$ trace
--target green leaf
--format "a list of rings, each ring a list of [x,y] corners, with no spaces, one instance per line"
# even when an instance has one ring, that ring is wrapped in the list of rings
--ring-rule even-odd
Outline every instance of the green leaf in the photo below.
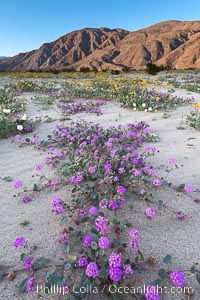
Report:
[[[98,234],[97,230],[95,228],[91,228],[91,233]]]
[[[112,222],[113,222],[113,224],[117,225],[121,222],[116,218],[114,218]]]
[[[167,264],[171,264],[172,260],[172,255],[167,254],[164,258],[163,261],[163,263]]]
[[[61,285],[63,281],[63,277],[60,276],[56,274],[51,274],[49,277],[49,282],[48,280],[47,284],[50,283],[52,287],[53,286],[55,285],[61,286]]]
[[[65,216],[63,216],[60,221],[60,225],[63,226],[67,221],[67,217]]]
[[[9,182],[13,181],[13,178],[9,176],[6,176],[2,179],[5,181]]]
[[[25,141],[29,143],[30,142],[30,138],[26,138]]]
[[[107,270],[103,269],[102,268],[99,272],[98,277],[101,278],[105,278],[103,277],[107,276],[108,272]]]
[[[136,275],[141,276],[142,274],[142,272],[139,268],[138,270],[134,270],[134,272]]]
[[[150,283],[150,284],[155,286],[158,287],[156,286],[161,287],[162,287],[163,283],[161,279],[157,279]]]
[[[71,267],[71,265],[67,260],[64,264],[64,268],[65,270],[69,270]]]
[[[34,264],[34,269],[36,270],[41,268],[47,264],[48,260],[46,258],[42,257],[40,257]]]
[[[96,242],[94,241],[92,241],[91,246],[91,248],[95,250],[98,249],[98,246]]]
[[[65,176],[70,176],[70,170],[65,170],[61,173]]]
[[[120,245],[120,241],[116,239],[113,239],[113,241],[115,245],[115,247],[119,246]]]
[[[196,275],[196,279],[199,284],[200,284],[200,274],[198,272]]]
[[[81,222],[83,223],[88,222],[92,219],[91,218],[87,216],[83,218],[82,218]]]
[[[177,187],[176,186],[176,191],[181,192],[184,190],[185,184],[183,184],[185,183],[181,184]]]
[[[70,226],[69,228],[68,226],[68,230],[71,232],[74,231],[74,227]]]
[[[193,266],[190,268],[190,272],[193,274],[196,273],[196,269],[195,266]]]
[[[120,226],[119,224],[120,230],[120,231],[124,231],[125,230],[127,226],[125,225],[127,224],[121,221],[120,222]]]
[[[159,271],[159,273],[158,273],[161,278],[163,279],[167,278],[167,271],[166,273],[165,269],[161,268]]]
[[[25,261],[30,255],[30,253],[22,253],[20,256],[20,260],[23,261]]]
[[[142,260],[144,260],[144,258],[143,253],[139,250],[138,249],[138,253]]]
[[[97,243],[99,239],[98,235],[94,233],[91,234],[91,235],[93,239],[93,241],[95,241]]]
[[[51,275],[55,273],[56,269],[56,268],[54,265],[46,274],[46,279],[48,279]]]
[[[165,181],[162,181],[162,185],[168,187],[169,187],[170,184],[169,183],[167,180],[163,180]]]
[[[158,205],[157,210],[160,211],[163,209],[163,200],[158,200]]]
[[[18,290],[20,291],[18,292],[24,292],[26,289],[26,285],[29,278],[27,278],[23,280],[19,286]]]
[[[76,300],[79,299],[75,296],[73,295],[69,295],[71,296],[67,299],[70,300]]]
[[[120,296],[116,293],[112,293],[109,298],[112,300],[120,300]]]
[[[33,190],[36,190],[34,191],[38,190],[38,185],[35,183],[34,182]]]
[[[64,244],[64,250],[63,248],[64,252],[65,253],[69,253],[70,251],[70,245],[68,244]]]

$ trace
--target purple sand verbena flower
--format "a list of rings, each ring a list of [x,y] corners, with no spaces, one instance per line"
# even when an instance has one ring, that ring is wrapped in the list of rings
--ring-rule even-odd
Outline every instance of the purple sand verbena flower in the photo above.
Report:
[[[174,271],[170,273],[170,279],[174,284],[175,286],[180,287],[184,286],[185,281],[185,277],[184,277],[183,273],[177,270],[174,270]]]
[[[153,180],[153,185],[157,187],[162,185],[162,180],[158,178],[157,178]]]
[[[119,200],[120,205],[123,205],[126,201],[127,200],[123,197],[122,196]]]
[[[22,187],[22,181],[18,180],[17,179],[14,183],[14,188],[17,188],[15,189],[20,188]]]
[[[54,196],[52,199],[52,203],[51,201],[53,207],[54,207],[61,204],[62,203],[62,199],[58,196]]]
[[[171,158],[168,158],[168,163],[173,164],[176,162],[174,158],[173,157],[169,157]]]
[[[59,185],[59,181],[55,179],[54,178],[51,182],[51,186],[55,187],[58,183]]]
[[[108,200],[106,199],[102,199],[99,203],[99,207],[103,209],[107,208],[108,204]]]
[[[86,270],[86,274],[89,278],[90,277],[94,278],[98,276],[99,270],[98,266],[95,262],[91,262],[87,265]]]
[[[122,167],[118,169],[118,173],[121,174],[123,174],[125,171],[126,170]]]
[[[111,280],[116,281],[116,282],[121,280],[122,274],[122,269],[119,267],[110,267],[109,270],[109,275]]]
[[[94,207],[92,207],[89,209],[89,213],[92,215],[98,215],[99,211],[98,208]]]
[[[27,270],[31,270],[33,268],[33,264],[31,264],[31,263],[33,259],[32,255],[31,257],[29,257],[24,261],[24,265]]]
[[[147,285],[147,289],[145,294],[144,295],[146,299],[147,300],[160,300],[160,295],[158,291],[157,290],[156,286],[151,285]]]
[[[121,268],[122,266],[122,256],[120,254],[112,252],[109,257],[109,266],[112,267],[116,267]]]
[[[35,166],[35,170],[42,170],[43,168],[43,166],[39,164],[38,164],[36,165]]]
[[[86,216],[87,215],[87,211],[84,209],[79,209],[78,212],[79,216],[82,218]]]
[[[56,213],[59,214],[64,212],[64,206],[63,208],[62,204],[58,204],[60,205],[56,205],[54,208]]]
[[[118,194],[122,194],[126,193],[126,188],[123,186],[118,186],[117,188],[117,192]]]
[[[91,246],[93,240],[92,236],[84,236],[83,241],[83,246],[84,246],[88,248]]]
[[[149,219],[153,219],[154,218],[156,214],[156,210],[154,208],[148,207],[146,210],[146,215]]]
[[[136,229],[132,229],[129,233],[129,236],[134,239],[138,239],[139,237],[139,229],[135,228]]]
[[[100,236],[98,243],[98,247],[101,249],[107,249],[109,247],[110,243],[109,239],[106,237],[102,236],[101,238]]]
[[[61,236],[61,243],[66,244],[67,244],[68,241],[67,240],[68,235],[66,231],[64,231]]]
[[[102,235],[106,235],[108,232],[108,226],[106,222],[106,219],[102,216],[98,216],[95,220],[96,230]]]
[[[25,242],[25,238],[20,236],[21,237],[17,237],[14,242],[14,246],[17,248],[23,246],[24,245],[26,241]]]
[[[107,162],[106,162],[104,166],[106,169],[111,169],[112,167],[111,163]]]
[[[130,240],[129,244],[129,248],[133,248],[134,252],[137,253],[139,248],[139,243],[137,239],[133,240]]]
[[[89,167],[88,171],[90,174],[94,174],[96,171],[96,167],[92,166],[90,167]]]
[[[35,278],[37,277],[34,276],[30,278],[29,278],[26,284],[26,288],[27,292],[34,292]]]
[[[186,191],[184,192],[190,193],[194,192],[194,190],[193,186],[189,185],[185,185],[184,190]]]
[[[114,210],[118,208],[118,204],[114,201],[110,201],[108,205],[108,207],[113,210]]]
[[[87,258],[85,257],[81,257],[80,259],[79,257],[78,264],[79,269],[80,268],[86,266],[87,266],[88,262]]]
[[[125,264],[127,265],[124,265],[123,269],[125,274],[126,274],[129,275],[127,274],[134,275],[134,272],[130,264]]]
[[[30,202],[31,201],[31,197],[29,196],[24,196],[22,199],[23,202],[26,203]]]

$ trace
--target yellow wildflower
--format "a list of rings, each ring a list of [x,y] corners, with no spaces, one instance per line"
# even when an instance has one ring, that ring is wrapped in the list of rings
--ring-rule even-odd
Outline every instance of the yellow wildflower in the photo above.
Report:
[[[197,109],[199,109],[200,107],[200,103],[196,103],[198,104],[195,104],[194,108]]]

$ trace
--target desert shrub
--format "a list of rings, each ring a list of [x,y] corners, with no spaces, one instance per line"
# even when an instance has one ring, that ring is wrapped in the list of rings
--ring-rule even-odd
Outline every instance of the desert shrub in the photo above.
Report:
[[[89,67],[86,67],[84,66],[80,68],[80,72],[87,73],[85,72],[90,72],[91,71]]]
[[[147,68],[147,73],[151,75],[156,75],[158,72],[163,71],[164,67],[163,69],[163,66],[158,66],[155,64],[151,62],[150,61],[147,65],[146,70]]]

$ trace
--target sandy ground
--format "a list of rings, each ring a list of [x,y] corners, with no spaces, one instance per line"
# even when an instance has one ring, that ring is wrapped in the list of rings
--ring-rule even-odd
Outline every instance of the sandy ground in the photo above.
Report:
[[[17,192],[13,188],[13,183],[0,180],[0,187],[0,243],[1,247],[0,262],[0,271],[3,272],[9,268],[13,269],[23,267],[18,258],[23,250],[13,248],[13,242],[17,236],[24,236],[30,245],[38,245],[33,254],[37,257],[43,256],[51,259],[51,262],[59,262],[63,258],[62,247],[59,246],[60,226],[51,209],[51,197],[55,194],[51,191],[44,191],[37,194],[30,203],[23,204],[20,197],[12,197]],[[143,120],[149,123],[152,130],[160,137],[160,142],[153,144],[160,152],[156,154],[154,165],[164,165],[169,157],[174,157],[178,165],[184,165],[170,175],[170,179],[176,184],[187,183],[199,188],[200,144],[200,132],[189,127],[183,122],[184,130],[178,130],[177,126],[181,124],[183,116],[190,108],[182,107],[169,113],[170,117],[166,119],[162,118],[164,112],[153,113],[137,112],[127,109],[121,108],[119,103],[110,102],[102,109],[103,115],[98,117],[93,114],[82,114],[70,117],[75,120],[80,117],[89,121],[99,122],[106,127],[112,125],[132,123]],[[170,205],[176,207],[192,216],[190,223],[183,223],[173,219],[169,214],[163,214],[151,222],[140,216],[133,217],[133,225],[141,229],[140,246],[143,253],[146,257],[153,255],[159,263],[167,253],[173,254],[173,269],[189,269],[193,263],[199,262],[200,236],[200,220],[199,215],[200,205],[187,198],[177,199],[176,195],[170,193],[165,195],[166,199],[170,201]],[[34,168],[35,164],[44,164],[45,153],[29,147],[19,147],[11,142],[11,138],[6,140],[0,140],[0,177],[10,176],[15,180],[20,179],[28,189],[32,187],[34,182],[38,181]],[[38,294],[18,294],[17,287],[26,274],[20,274],[11,282],[4,280],[0,282],[0,300],[14,300],[37,299]],[[61,116],[59,110],[55,107],[42,111],[39,106],[32,104],[28,108],[28,114],[33,117],[39,114],[44,117],[48,114],[54,121],[49,123],[45,122],[39,125],[38,129],[41,137],[46,137],[58,122]],[[163,294],[160,298],[164,300],[177,299],[200,299],[200,286],[196,284],[193,277],[187,277],[187,286],[193,287],[194,293],[191,297],[181,294]],[[194,96],[196,101],[200,103],[200,94],[190,93],[189,95],[183,90],[176,90],[176,94],[181,96]],[[62,299],[67,298],[54,295],[48,296],[43,294],[40,299]],[[86,296],[82,299],[105,299],[99,292],[99,295]],[[44,170],[52,180],[57,176],[45,166]],[[58,194],[67,198],[67,189],[60,189]],[[25,220],[30,221],[29,225],[23,228],[19,224]],[[153,274],[146,277],[147,283],[154,278]],[[129,295],[123,295],[121,299],[134,299]],[[164,168],[160,167],[160,172],[164,174]],[[30,95],[24,93],[24,96],[30,99]]]

